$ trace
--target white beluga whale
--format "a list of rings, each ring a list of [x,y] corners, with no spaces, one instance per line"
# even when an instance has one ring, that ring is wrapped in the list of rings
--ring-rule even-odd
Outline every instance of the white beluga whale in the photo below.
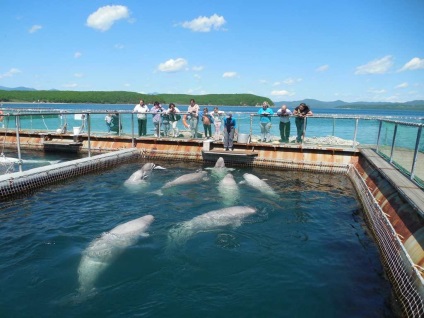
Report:
[[[166,169],[160,166],[157,166],[153,163],[145,163],[142,168],[134,172],[124,183],[125,186],[131,186],[143,184],[145,181],[151,174],[154,169]]]
[[[277,197],[278,195],[265,181],[260,179],[256,176],[252,174],[248,173],[244,173],[243,176],[244,179],[247,184],[252,187],[267,195],[271,197]]]
[[[215,230],[222,227],[228,226],[239,227],[242,223],[243,219],[257,212],[256,209],[248,206],[232,206],[234,207],[229,207],[218,210],[211,211],[207,213],[198,216],[188,221],[182,223],[169,231],[169,239],[170,243],[179,245],[183,244],[192,236],[198,233]]]
[[[211,174],[215,177],[219,179],[221,179],[230,171],[235,170],[232,168],[228,168],[225,166],[225,162],[223,158],[221,157],[219,157],[216,162],[214,167],[212,168],[207,168],[205,169],[211,170]]]
[[[235,204],[239,198],[240,195],[238,186],[232,174],[231,173],[227,173],[225,177],[219,182],[218,189],[221,197],[222,197],[224,205],[230,206]]]
[[[154,193],[159,195],[163,195],[162,189],[163,190],[178,186],[183,185],[198,183],[202,181],[206,181],[208,179],[207,176],[207,172],[205,171],[197,171],[197,172],[185,174],[179,177],[175,178],[175,179],[164,184],[161,189],[158,190],[152,193]]]
[[[149,236],[146,232],[150,225],[154,220],[153,215],[148,215],[141,217],[119,225],[108,232],[103,233],[100,237],[91,242],[87,248],[83,251],[81,260],[79,265],[78,272],[79,287],[78,291],[80,297],[87,296],[94,291],[94,286],[95,282],[98,277],[124,249],[136,243],[141,236]]]

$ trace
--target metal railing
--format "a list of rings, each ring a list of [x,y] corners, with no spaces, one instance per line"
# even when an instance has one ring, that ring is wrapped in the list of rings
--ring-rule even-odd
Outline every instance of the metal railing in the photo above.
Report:
[[[389,162],[422,187],[424,186],[424,151],[423,124],[417,123],[403,122],[391,120],[381,120],[379,126],[376,150],[382,157],[386,158]]]
[[[422,128],[423,124],[411,122],[401,122],[374,116],[315,115],[305,118],[300,145],[305,146],[319,146],[340,147],[356,150],[359,145],[363,146],[377,147],[377,152],[420,185],[423,185],[424,175],[424,169],[419,165],[422,160],[424,144]],[[91,137],[113,135],[131,137],[133,147],[138,136],[137,127],[137,113],[130,111],[88,111],[38,110],[21,111],[3,109],[3,127],[5,131],[16,130],[17,137],[22,130],[39,133],[61,133],[86,134],[88,141],[88,156],[90,156]],[[244,112],[232,112],[236,122],[236,130],[239,136],[244,133],[249,136],[247,142],[261,142],[260,114]],[[156,113],[146,113],[147,137],[158,138],[168,137],[167,133],[172,131],[169,126],[159,122],[159,134],[155,135],[156,129],[152,120]],[[274,114],[271,118],[270,132],[271,137],[268,143],[280,144],[280,132],[279,127],[280,117]],[[180,138],[192,139],[192,132],[182,124],[182,119],[177,124]],[[105,116],[109,114],[116,114],[119,126],[109,131]],[[291,127],[289,144],[296,143],[297,131],[295,124],[294,116],[290,116]],[[197,133],[203,133],[202,121],[198,120]],[[221,124],[220,141],[222,137],[223,124]],[[188,113],[180,112],[181,117]],[[222,112],[222,121],[226,115]]]

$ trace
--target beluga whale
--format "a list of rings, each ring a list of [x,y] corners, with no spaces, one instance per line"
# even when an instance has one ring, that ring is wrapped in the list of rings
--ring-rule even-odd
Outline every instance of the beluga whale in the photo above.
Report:
[[[162,189],[163,190],[168,189],[174,187],[182,185],[192,184],[199,183],[202,181],[206,181],[208,179],[207,176],[207,172],[202,170],[192,173],[188,173],[176,178],[173,180],[166,183],[158,190],[152,193],[154,193],[159,195],[163,195]]]
[[[243,177],[246,183],[250,186],[258,190],[262,193],[270,197],[278,197],[278,194],[273,190],[271,186],[270,186],[263,180],[252,174],[248,173],[243,173]]]
[[[232,168],[228,168],[226,167],[224,159],[221,157],[219,157],[216,162],[213,168],[205,168],[212,171],[211,172],[212,176],[217,177],[215,178],[221,179],[230,171],[235,170]]]
[[[117,257],[121,253],[128,247],[135,244],[141,236],[149,236],[146,232],[155,218],[151,215],[147,215],[119,225],[108,232],[103,233],[100,237],[92,241],[87,248],[83,251],[81,260],[78,269],[78,275],[79,287],[78,291],[79,297],[81,300],[94,292],[95,281],[99,276]]]
[[[130,187],[137,185],[144,184],[145,184],[145,180],[150,177],[151,174],[154,169],[166,169],[153,163],[147,163],[142,166],[142,168],[134,172],[124,183],[125,186]]]
[[[245,218],[256,213],[257,209],[247,206],[234,206],[216,210],[214,210],[201,215],[197,216],[190,220],[182,223],[169,231],[168,237],[170,244],[182,245],[191,237],[197,233],[215,230],[226,226],[239,227]]]
[[[224,205],[229,206],[234,205],[240,197],[239,188],[232,174],[231,173],[227,173],[223,179],[219,182],[218,189]]]

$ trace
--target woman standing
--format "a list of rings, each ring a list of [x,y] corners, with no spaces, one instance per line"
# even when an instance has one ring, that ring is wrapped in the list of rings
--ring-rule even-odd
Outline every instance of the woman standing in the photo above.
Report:
[[[154,103],[154,107],[151,109],[151,113],[153,113],[153,119],[152,119],[155,129],[155,137],[160,137],[160,130],[161,118],[161,114],[163,110],[159,102],[155,101]]]
[[[208,133],[210,139],[212,137],[211,126],[213,124],[213,120],[212,116],[208,113],[208,108],[204,108],[203,112],[202,113],[202,120],[204,128],[205,139],[208,139]]]
[[[221,132],[220,132],[222,120],[222,114],[223,113],[219,112],[218,107],[214,107],[214,109],[212,113],[211,114],[215,128],[214,138],[215,140],[219,140],[220,138]]]
[[[199,110],[199,106],[196,104],[194,99],[191,99],[190,101],[190,105],[188,108],[188,113],[187,117],[189,120],[189,124],[191,132],[192,138],[196,138],[197,137],[198,123]]]
[[[179,131],[177,126],[178,122],[181,118],[180,112],[178,108],[176,107],[174,103],[170,103],[169,106],[168,112],[169,116],[169,120],[171,125],[172,133],[172,137],[178,137],[179,135]]]

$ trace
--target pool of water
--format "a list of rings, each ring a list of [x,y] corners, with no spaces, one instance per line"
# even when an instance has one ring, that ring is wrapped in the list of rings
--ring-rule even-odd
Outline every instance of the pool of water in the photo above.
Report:
[[[137,163],[128,164],[100,173],[81,177],[68,182],[50,186],[25,197],[1,204],[0,220],[0,316],[115,317],[145,316],[150,317],[396,317],[391,287],[385,277],[376,245],[367,232],[362,216],[362,209],[350,180],[345,176],[251,168],[236,168],[231,172],[238,184],[238,194],[229,197],[217,187],[221,177],[206,165],[177,162],[157,162],[167,170],[155,170],[143,185],[128,187],[123,184],[141,165]],[[132,246],[120,251],[94,281],[95,291],[83,296],[78,293],[79,283],[78,268],[84,251],[93,240],[120,224],[148,214],[156,217],[148,230],[148,236],[142,236]],[[229,205],[253,206],[257,212],[233,224],[196,232],[177,244],[173,235],[182,223],[210,211],[225,208]],[[197,184],[182,185],[158,192],[164,183],[196,169],[206,169],[209,178]],[[276,192],[278,196],[267,195],[242,182],[246,172],[262,177]]]

